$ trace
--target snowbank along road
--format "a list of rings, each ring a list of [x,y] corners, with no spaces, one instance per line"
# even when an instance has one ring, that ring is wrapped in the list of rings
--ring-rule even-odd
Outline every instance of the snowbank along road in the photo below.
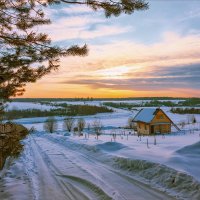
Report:
[[[46,135],[47,136],[29,136],[25,141],[25,149],[21,157],[13,162],[12,166],[6,171],[3,178],[0,183],[1,190],[0,195],[0,200],[6,200],[10,199],[19,200],[25,200],[29,199],[40,200],[85,200],[89,199],[96,200],[106,199],[127,200],[145,200],[150,199],[154,200],[169,199],[175,199],[167,194],[149,186],[135,179],[131,176],[113,167],[109,159],[108,155],[104,155],[103,153],[85,146],[78,146],[70,141],[66,141],[66,144],[62,144],[54,138]]]

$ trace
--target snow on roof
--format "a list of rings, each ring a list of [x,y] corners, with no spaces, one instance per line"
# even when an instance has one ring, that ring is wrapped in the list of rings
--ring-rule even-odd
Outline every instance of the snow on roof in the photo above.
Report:
[[[155,115],[156,108],[144,108],[140,110],[138,114],[134,117],[133,121],[140,121],[148,123],[151,122],[152,118],[153,119]]]

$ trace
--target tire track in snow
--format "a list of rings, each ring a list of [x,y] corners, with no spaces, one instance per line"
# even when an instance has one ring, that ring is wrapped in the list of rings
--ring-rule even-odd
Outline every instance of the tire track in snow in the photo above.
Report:
[[[62,175],[61,174],[61,178],[67,179],[71,181],[70,182],[77,186],[81,189],[81,187],[84,191],[86,188],[87,194],[88,192],[88,188],[90,191],[91,189],[94,194],[90,193],[89,196],[90,194],[90,199],[99,200],[97,199],[102,200],[102,199],[107,200],[111,200],[112,198],[110,197],[106,194],[105,194],[103,190],[94,184],[90,182],[85,179],[80,178],[76,176]]]
[[[78,178],[83,180],[85,180],[81,182],[89,182],[90,186],[88,187],[86,192],[88,192],[88,190],[91,190],[91,186],[96,190],[98,187],[101,192],[100,194],[98,193],[95,198],[91,198],[94,200],[101,199],[110,199],[110,197],[105,193],[105,189],[114,199],[127,200],[123,196],[119,194],[117,190],[111,185],[113,184],[107,184],[104,180],[103,182],[104,174],[103,176],[98,174],[93,170],[87,169],[88,161],[91,166],[95,165],[94,164],[94,161],[84,157],[81,158],[84,159],[84,164],[83,161],[79,162],[80,160],[77,161],[76,156],[74,158],[74,153],[67,149],[67,151],[63,149],[63,147],[59,145],[55,147],[54,146],[55,144],[44,138],[35,138],[36,142],[43,153],[44,152],[46,151],[41,149],[44,148],[44,145],[48,145],[45,147],[49,148],[50,147],[54,149],[48,150],[47,149],[48,153],[45,153],[46,158],[45,158],[50,164],[51,162],[50,166],[53,166],[53,171],[57,172],[60,177],[73,177],[77,180]],[[61,161],[61,156],[59,159],[57,155],[61,155],[64,162],[64,164],[60,165],[56,165],[57,161],[58,158],[58,162]],[[41,140],[45,140],[45,143],[41,144]],[[78,156],[78,152],[74,152],[77,154]],[[101,197],[101,196],[106,196],[102,198]],[[55,154],[55,150],[57,151]],[[83,166],[80,165],[83,164]],[[64,150],[64,154],[63,151]]]
[[[63,183],[63,182],[57,179],[55,173],[52,173],[52,172],[48,164],[47,160],[43,159],[42,154],[42,153],[35,142],[32,138],[32,136],[30,136],[28,144],[29,153],[31,154],[27,155],[26,156],[24,162],[25,169],[32,182],[32,192],[34,195],[34,200],[53,200],[57,199],[62,200],[75,200],[79,199],[83,200],[87,200],[89,199],[83,195],[78,189],[74,187],[70,184]]]
[[[70,199],[77,200],[87,200],[91,199],[96,200],[101,199],[110,200],[111,198],[100,188],[94,184],[84,179],[79,178],[63,174],[61,169],[55,165],[50,158],[51,156],[62,157],[63,155],[60,151],[52,153],[48,153],[44,151],[40,145],[39,146],[37,140],[34,139],[34,143],[36,144],[37,148],[42,156],[44,161],[48,164],[48,168],[51,172],[52,176],[59,182],[59,184],[67,195],[70,196]],[[65,159],[65,156],[64,158],[66,162],[67,160],[67,165],[65,165],[65,172],[68,169],[72,170],[73,169],[78,167],[74,167],[75,165],[73,161]],[[78,168],[80,174],[80,168]],[[55,150],[54,147],[53,150]],[[84,170],[83,173],[85,173]]]
[[[55,165],[56,160],[63,162],[70,163],[74,166],[78,166],[79,171],[76,174],[72,169],[67,171],[66,172],[65,167],[57,165],[56,167],[60,169],[61,174],[63,178],[66,173],[70,174],[71,173],[73,177],[80,177],[94,183],[104,191],[110,195],[114,199],[138,200],[154,199],[154,200],[159,199],[173,199],[167,195],[157,191],[154,189],[145,187],[144,185],[130,178],[124,177],[118,172],[114,172],[108,168],[110,167],[105,165],[105,164],[100,162],[96,160],[90,156],[83,154],[74,150],[73,151],[67,147],[52,141],[46,138],[39,137],[35,139],[38,145],[42,148],[55,152],[62,154],[62,160],[55,155],[53,157],[50,152],[47,157],[50,157],[51,161]],[[80,171],[83,172],[86,174],[81,174]],[[53,148],[51,150],[48,148]]]
[[[141,182],[137,175],[136,177],[130,174],[127,175],[127,172],[114,167],[113,165],[114,163],[115,166],[115,162],[113,163],[113,160],[112,155],[111,158],[109,156],[109,162],[108,160],[103,153],[95,150],[93,152],[90,147],[89,149],[87,145],[82,146],[82,144],[76,143],[72,141],[68,140],[64,143],[57,138],[52,137],[48,135],[43,136],[48,140],[56,144],[59,144],[69,152],[72,147],[72,152],[74,152],[82,158],[86,159],[86,162],[89,162],[92,167],[89,172],[89,173],[93,174],[97,176],[96,172],[98,171],[98,168],[103,169],[105,168],[108,172],[110,172],[109,171],[113,173],[113,176],[117,175],[122,177],[139,188],[143,191],[145,190],[148,193],[152,196],[154,196],[153,200],[154,199],[174,199],[176,198],[171,196],[165,192],[163,192],[162,188],[158,189],[149,185],[146,181]],[[95,165],[95,161],[97,161],[97,167],[94,171]],[[117,199],[122,199],[122,195],[123,193],[122,191],[120,198],[114,197]],[[77,162],[74,162],[74,164],[79,163],[77,159]],[[77,158],[72,158],[73,161]],[[81,153],[76,151],[78,151],[81,150]],[[125,196],[127,195],[127,190],[126,192]],[[126,199],[124,196],[123,199]],[[140,198],[136,198],[136,200],[138,199]],[[100,159],[99,157],[100,154]]]

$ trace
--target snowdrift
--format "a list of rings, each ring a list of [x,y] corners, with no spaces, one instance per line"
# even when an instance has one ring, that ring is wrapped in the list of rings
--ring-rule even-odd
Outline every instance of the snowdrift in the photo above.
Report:
[[[162,164],[148,161],[147,160],[133,159],[124,157],[114,156],[112,153],[121,149],[129,148],[129,147],[120,143],[116,142],[109,142],[94,144],[87,143],[82,143],[77,141],[71,140],[70,138],[63,136],[57,136],[45,134],[43,137],[47,138],[51,141],[53,141],[69,148],[83,153],[83,152],[87,155],[91,155],[105,164],[107,164],[113,167],[121,174],[122,174],[129,179],[131,178],[140,182],[144,183],[160,190],[166,192],[172,196],[174,196],[178,199],[185,199],[200,200],[200,182],[192,176]],[[200,142],[183,148],[177,151],[184,153],[192,150],[198,152],[198,147],[200,144]],[[174,162],[178,162],[177,158]],[[85,140],[85,142],[90,142],[86,140]],[[108,153],[111,152],[111,154]]]
[[[107,142],[99,144],[93,144],[81,143],[73,141],[70,140],[70,138],[62,137],[64,136],[59,136],[59,138],[55,137],[51,135],[45,134],[46,135],[42,134],[44,135],[39,135],[48,138],[50,140],[63,145],[66,146],[67,146],[74,150],[80,149],[90,151],[96,152],[99,151],[104,151],[109,152],[116,151],[120,150],[124,148],[128,148],[128,146],[122,144],[117,142]],[[85,141],[87,141],[86,139]]]
[[[117,151],[127,147],[127,146],[124,145],[120,143],[116,142],[104,142],[106,143],[96,145],[96,149],[102,150],[105,151]]]
[[[189,199],[198,200],[200,199],[200,183],[191,176],[188,175],[182,172],[177,171],[164,165],[158,163],[154,163],[144,160],[132,160],[127,158],[119,157],[114,157],[114,162],[113,166],[118,169],[128,171],[128,175],[136,176],[139,179],[144,177],[144,181],[149,183],[154,187],[158,188],[165,191],[170,194],[174,196],[174,195],[179,199]]]
[[[187,146],[184,147],[176,151],[176,153],[183,155],[189,155],[187,154],[192,155],[195,156],[193,155],[199,156],[200,154],[200,142],[197,142],[197,143]]]

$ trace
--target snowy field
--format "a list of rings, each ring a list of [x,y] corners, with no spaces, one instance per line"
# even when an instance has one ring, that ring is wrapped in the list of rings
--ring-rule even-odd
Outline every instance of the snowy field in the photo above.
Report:
[[[104,132],[97,141],[95,135],[88,134],[86,129],[82,137],[72,134],[68,135],[62,129],[63,117],[56,117],[58,124],[58,130],[53,134],[48,134],[44,132],[43,127],[46,118],[35,118],[19,119],[15,122],[24,124],[28,128],[35,127],[37,131],[24,140],[24,150],[21,156],[17,159],[12,160],[8,159],[4,169],[0,173],[2,177],[0,180],[0,199],[39,200],[69,199],[78,200],[90,199],[94,200],[103,199],[132,200],[149,199],[149,200],[164,199],[177,199],[200,200],[200,124],[200,115],[194,115],[198,123],[186,125],[181,132],[163,136],[151,136],[139,137],[132,131],[119,128],[127,125],[128,118],[136,115],[137,111],[130,111],[115,108],[115,112],[98,114],[93,116],[81,116],[86,122],[91,124],[95,118],[100,119],[104,127]],[[164,107],[162,108],[171,119],[177,124],[183,121],[187,122],[191,115],[181,115],[170,113],[170,108]],[[40,108],[41,104],[25,103],[28,108]],[[86,102],[86,104],[99,105],[103,102],[98,101]],[[11,103],[20,108],[24,103]],[[85,102],[69,102],[75,104],[82,104]],[[112,137],[113,132],[117,134],[116,139]]]
[[[94,105],[98,106],[103,104],[104,103],[109,102],[116,103],[120,103],[137,104],[141,104],[143,101],[143,103],[150,102],[150,100],[131,100],[113,101],[99,101],[93,100],[95,101],[56,101],[51,103],[56,104],[58,104],[65,103],[73,105]],[[55,107],[52,106],[38,103],[26,102],[11,102],[9,103],[8,104],[8,110],[17,109],[33,109],[48,110]],[[175,103],[177,103],[185,100],[178,100],[173,99],[175,100],[170,100],[172,102]],[[162,102],[169,101],[169,100],[160,100],[158,100]]]
[[[38,103],[22,102],[10,102],[12,103],[8,103],[7,106],[8,106],[7,109],[10,110],[20,110],[33,109],[48,110],[52,109],[53,108],[57,108],[55,107]]]

